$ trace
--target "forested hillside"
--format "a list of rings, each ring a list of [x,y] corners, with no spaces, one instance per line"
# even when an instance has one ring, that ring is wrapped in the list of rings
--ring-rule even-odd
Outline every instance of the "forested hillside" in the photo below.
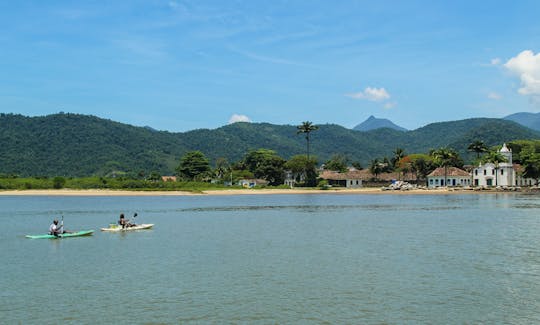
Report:
[[[201,150],[214,163],[217,158],[223,157],[232,162],[240,160],[251,149],[267,148],[276,151],[281,157],[288,159],[294,155],[305,153],[306,142],[303,135],[298,135],[295,125],[274,125],[266,123],[236,123],[212,130],[203,129],[180,133],[157,131],[142,127],[136,127],[92,116],[60,113],[43,117],[29,117],[11,114],[0,114],[0,173],[27,176],[72,176],[105,175],[122,172],[147,174],[154,171],[164,174],[173,174],[181,156],[190,150]],[[481,140],[491,146],[518,139],[539,139],[540,134],[511,121],[481,118],[431,124],[416,130],[405,132],[388,129],[381,129],[365,132],[350,130],[334,124],[319,125],[320,129],[311,133],[311,150],[321,164],[333,155],[341,154],[366,166],[374,158],[390,157],[397,147],[404,149],[406,153],[426,152],[432,149],[448,146],[458,151],[466,159],[471,156],[465,150],[473,140]]]

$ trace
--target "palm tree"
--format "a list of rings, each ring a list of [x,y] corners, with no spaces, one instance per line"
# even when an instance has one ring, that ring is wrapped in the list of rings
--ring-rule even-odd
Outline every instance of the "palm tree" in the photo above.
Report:
[[[310,133],[313,131],[318,130],[318,126],[312,124],[312,122],[306,121],[301,124],[302,125],[297,126],[297,134],[304,133],[305,133],[305,136],[307,144],[307,159],[309,162],[309,156],[310,150],[309,152],[310,144]]]
[[[393,167],[396,168],[399,162],[405,155],[405,151],[401,148],[397,147],[393,153],[394,155],[391,160]]]
[[[447,148],[440,148],[436,150],[432,150],[430,154],[435,160],[438,164],[439,166],[444,167],[444,174],[445,172],[444,179],[444,185],[447,186],[447,170],[449,165],[453,165],[451,164],[458,158],[458,154],[453,149]]]
[[[375,176],[375,180],[377,180],[378,176],[382,171],[382,164],[380,163],[378,159],[375,159],[371,161],[369,168],[370,172]]]
[[[489,162],[493,163],[495,166],[495,186],[499,185],[498,184],[498,172],[499,164],[503,162],[507,162],[507,159],[498,151],[489,151],[483,158],[483,163]]]
[[[479,159],[480,154],[488,151],[488,149],[484,142],[479,140],[477,140],[473,142],[468,146],[467,150],[472,152],[476,152],[476,158]]]

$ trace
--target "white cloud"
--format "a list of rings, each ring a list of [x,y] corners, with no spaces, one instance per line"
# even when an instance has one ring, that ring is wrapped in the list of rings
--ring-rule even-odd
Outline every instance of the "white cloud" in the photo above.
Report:
[[[229,122],[229,124],[232,124],[238,122],[251,122],[250,118],[248,116],[239,114],[234,114],[230,117]]]
[[[498,100],[502,99],[502,95],[499,94],[495,92],[489,92],[487,96],[489,99]]]
[[[363,90],[363,91],[356,93],[351,94],[347,94],[347,96],[352,98],[359,99],[364,99],[372,101],[382,101],[386,100],[390,98],[390,94],[383,88],[378,88],[368,87]]]
[[[518,92],[523,95],[540,96],[540,53],[536,54],[529,50],[525,50],[509,60],[504,65],[505,68],[520,78],[522,87],[518,89]]]
[[[395,107],[398,104],[395,102],[389,102],[385,103],[383,107],[386,109],[390,109]]]
[[[496,66],[500,64],[501,63],[501,59],[499,58],[495,58],[490,61],[491,65],[495,65]]]

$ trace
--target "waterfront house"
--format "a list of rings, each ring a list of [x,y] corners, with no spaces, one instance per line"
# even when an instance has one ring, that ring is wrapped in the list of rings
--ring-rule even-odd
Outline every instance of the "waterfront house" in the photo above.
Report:
[[[362,187],[362,182],[363,174],[361,171],[355,170],[350,170],[346,172],[342,173],[335,171],[326,170],[322,171],[319,177],[323,179],[327,180],[328,184],[333,186],[351,188],[358,188]]]
[[[471,186],[471,177],[469,173],[459,168],[455,167],[447,167],[445,172],[445,167],[438,167],[427,176],[428,184],[428,188],[433,188],[447,186]]]
[[[505,159],[505,162],[497,163],[491,163],[479,164],[479,166],[473,169],[472,173],[473,181],[473,185],[476,186],[488,187],[495,186],[509,187],[516,186],[516,171],[512,162],[512,151],[504,143],[499,152]],[[525,183],[526,179],[521,181]]]

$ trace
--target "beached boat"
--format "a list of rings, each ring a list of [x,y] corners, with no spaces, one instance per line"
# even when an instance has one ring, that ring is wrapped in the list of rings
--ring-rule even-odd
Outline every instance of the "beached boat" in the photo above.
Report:
[[[134,226],[122,228],[120,225],[114,224],[110,224],[108,228],[101,228],[101,231],[115,232],[132,231],[139,230],[143,230],[152,228],[155,224],[141,224]]]
[[[27,238],[34,239],[58,239],[74,237],[89,236],[93,234],[94,230],[83,230],[85,231],[80,231],[61,234],[57,235],[57,236],[49,234],[37,235],[28,235],[24,236]]]

